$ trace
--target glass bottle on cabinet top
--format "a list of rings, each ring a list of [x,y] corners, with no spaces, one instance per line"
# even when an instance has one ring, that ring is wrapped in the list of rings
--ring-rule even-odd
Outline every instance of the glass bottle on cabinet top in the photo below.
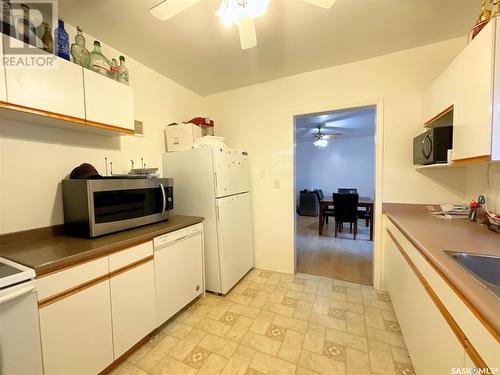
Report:
[[[43,50],[50,53],[53,53],[53,39],[51,33],[51,29],[48,23],[44,22],[43,25],[45,30],[43,35],[42,38],[43,46]]]
[[[120,56],[119,58],[120,60],[120,64],[118,68],[118,72],[117,74],[118,78],[117,80],[122,83],[129,85],[129,73],[128,69],[125,65],[125,58],[124,56]]]
[[[17,31],[18,39],[29,45],[36,46],[36,39],[37,41],[36,33],[36,29],[33,22],[30,19],[30,10],[29,6],[25,4],[21,4],[20,6],[22,10],[23,14],[22,16],[18,16],[16,20],[16,27]]]
[[[118,78],[118,64],[116,59],[114,58],[112,58],[111,67],[111,78],[114,78],[112,79],[117,80]]]
[[[64,21],[60,19],[58,21],[58,26],[55,30],[54,34],[55,40],[55,54],[60,57],[69,61],[70,60],[69,45],[69,36],[64,27]]]
[[[90,54],[90,64],[89,69],[107,77],[111,77],[110,67],[110,63],[108,59],[102,54],[101,50],[101,46],[99,41],[94,41],[94,50]]]
[[[0,33],[16,38],[16,31],[14,25],[13,19],[12,18],[12,14],[10,0],[4,0],[0,2],[0,12],[1,16],[0,23]]]
[[[86,48],[85,43],[86,41],[83,35],[82,28],[79,26],[77,26],[77,33],[75,37],[75,43],[71,43],[71,54],[75,63],[85,68],[89,68],[90,64],[90,60],[91,60],[89,51]]]

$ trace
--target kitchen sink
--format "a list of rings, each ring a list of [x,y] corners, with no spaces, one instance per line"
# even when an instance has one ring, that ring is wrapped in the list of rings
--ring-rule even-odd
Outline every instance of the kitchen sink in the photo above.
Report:
[[[447,255],[463,268],[470,273],[488,289],[499,297],[500,297],[500,256],[480,255],[463,252],[443,251]]]

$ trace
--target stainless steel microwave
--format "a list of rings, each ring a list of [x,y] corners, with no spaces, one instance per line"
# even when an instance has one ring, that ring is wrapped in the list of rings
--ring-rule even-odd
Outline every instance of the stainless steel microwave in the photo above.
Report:
[[[103,178],[101,179],[67,179],[62,181],[62,186],[65,228],[70,233],[93,237],[157,222],[167,220],[169,216],[169,210],[173,210],[173,178],[161,178],[157,179],[149,178],[134,179],[122,178]]]
[[[444,126],[442,127],[438,127],[432,128],[414,138],[413,143],[413,164],[418,165],[423,165],[439,163],[446,163],[448,160],[448,150],[452,148],[453,130],[453,126]]]

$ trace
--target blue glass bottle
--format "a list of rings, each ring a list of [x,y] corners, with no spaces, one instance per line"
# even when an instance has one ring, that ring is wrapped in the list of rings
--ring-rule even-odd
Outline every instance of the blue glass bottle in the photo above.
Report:
[[[58,21],[58,27],[54,30],[55,42],[55,53],[56,55],[69,61],[70,60],[69,41],[69,36],[64,27],[64,21],[60,19]]]

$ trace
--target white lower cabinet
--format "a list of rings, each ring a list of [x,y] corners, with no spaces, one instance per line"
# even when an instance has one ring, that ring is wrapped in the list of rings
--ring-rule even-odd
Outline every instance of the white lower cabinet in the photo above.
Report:
[[[155,250],[154,254],[155,264],[155,271],[157,311],[157,327],[162,324],[183,308],[204,291],[203,272],[203,234],[200,224],[192,227],[180,230],[169,234],[163,237],[155,238]]]
[[[40,308],[39,312],[41,331],[44,368],[45,375],[50,375],[54,374],[61,375],[97,374],[113,362],[113,348],[109,280],[105,279],[99,283]]]
[[[154,276],[154,264],[152,259],[147,262],[110,278],[112,320],[113,328],[114,358],[117,359],[129,349],[156,328],[156,310]]]
[[[197,224],[156,238],[154,242],[157,251],[153,252],[153,241],[146,242],[79,265],[37,278],[38,299],[44,370],[45,375],[85,375],[98,374],[194,299],[204,292],[203,257],[203,224]]]
[[[415,369],[417,374],[449,374],[452,368],[462,368],[464,364],[464,349],[446,321],[428,294],[420,281],[399,250],[392,238],[387,236],[385,241],[384,258],[384,288],[389,292]]]

